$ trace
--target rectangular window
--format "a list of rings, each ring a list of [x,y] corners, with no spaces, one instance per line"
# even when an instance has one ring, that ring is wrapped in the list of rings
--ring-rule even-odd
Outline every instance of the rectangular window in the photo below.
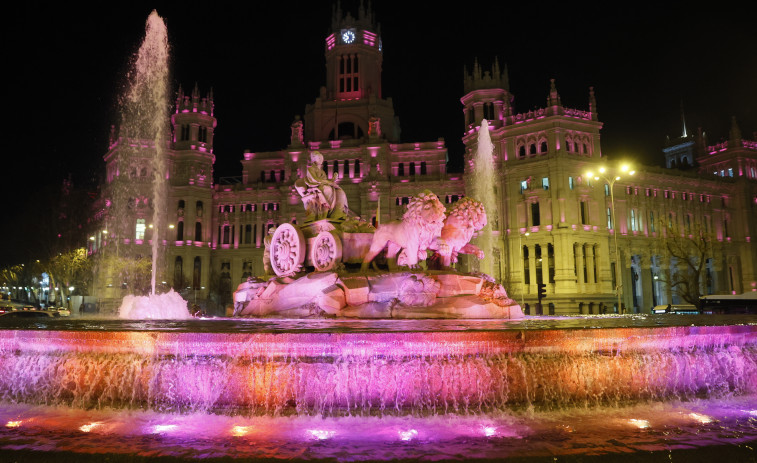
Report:
[[[540,218],[539,203],[535,202],[531,204],[531,211],[532,225],[535,226],[539,226],[540,224]]]
[[[546,178],[542,178],[542,186],[544,190],[548,190],[549,188],[549,179],[545,177]]]
[[[139,240],[143,240],[145,237],[146,226],[145,219],[137,219],[136,224],[136,228],[135,239]]]
[[[728,175],[729,177],[733,177],[734,176],[733,174],[733,170],[732,168],[728,168]]]
[[[521,183],[520,189],[521,193],[528,189],[528,181],[526,180],[522,180]]]
[[[650,211],[650,219],[649,223],[650,230],[653,234],[655,231],[655,225],[654,212],[652,211]]]
[[[607,220],[607,226],[608,230],[611,229],[613,229],[612,216],[612,209],[608,207],[606,212]]]
[[[585,201],[581,201],[580,204],[580,214],[581,224],[585,225],[589,224],[588,209],[588,203]]]
[[[573,190],[574,188],[574,180],[572,176],[569,176],[568,181],[569,185],[569,189]]]
[[[636,213],[634,209],[631,209],[630,211],[631,231],[637,231]]]

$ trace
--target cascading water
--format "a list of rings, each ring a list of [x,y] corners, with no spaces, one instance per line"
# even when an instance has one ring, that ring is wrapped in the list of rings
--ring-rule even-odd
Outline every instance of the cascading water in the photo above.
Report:
[[[85,330],[0,330],[0,405],[0,420],[7,420],[6,429],[0,436],[0,450],[19,442],[53,441],[56,431],[55,450],[183,456],[212,455],[301,459],[375,460],[413,458],[440,452],[451,459],[513,456],[566,455],[585,449],[610,455],[635,449],[706,448],[716,440],[734,445],[733,452],[749,451],[748,441],[757,438],[757,330],[754,325],[591,328],[575,329],[462,329],[442,331],[431,320],[409,322],[382,332],[327,328],[270,330],[276,323],[260,323],[263,329],[242,333],[212,330],[206,323],[200,333],[192,325],[157,326],[154,331],[105,331],[98,325]],[[103,444],[104,436],[119,436],[109,444]],[[575,447],[554,447],[555,440]]]
[[[492,236],[492,227],[497,220],[498,212],[496,204],[495,181],[495,169],[493,157],[493,146],[489,132],[487,119],[483,119],[479,130],[476,154],[473,159],[473,180],[472,187],[473,197],[482,203],[487,214],[487,225],[478,233],[477,244],[484,251],[485,259],[479,263],[481,272],[492,276],[494,267]]]

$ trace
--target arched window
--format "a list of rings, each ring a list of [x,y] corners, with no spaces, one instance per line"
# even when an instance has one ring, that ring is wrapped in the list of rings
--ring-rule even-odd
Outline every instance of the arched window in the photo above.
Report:
[[[536,145],[535,143],[531,143],[530,145],[529,143],[529,154],[536,154],[537,152]]]
[[[526,150],[525,145],[521,145],[518,151],[518,157],[523,158],[526,156]]]
[[[541,153],[547,153],[548,149],[547,150],[547,145],[546,141],[542,141],[540,147],[540,148]]]

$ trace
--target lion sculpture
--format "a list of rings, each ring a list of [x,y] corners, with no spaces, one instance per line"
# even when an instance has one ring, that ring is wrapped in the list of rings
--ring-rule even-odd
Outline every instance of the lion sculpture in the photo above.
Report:
[[[487,215],[481,202],[468,197],[458,200],[447,216],[440,234],[437,240],[431,244],[429,248],[437,252],[442,268],[448,268],[457,261],[458,254],[474,254],[480,259],[484,259],[484,252],[476,246],[469,243],[475,232],[484,228],[487,223]]]
[[[401,220],[378,225],[369,250],[365,256],[361,268],[362,272],[367,270],[368,266],[379,253],[386,248],[386,255],[390,270],[394,270],[397,265],[397,257],[401,250],[404,257],[402,264],[410,268],[418,268],[419,260],[425,260],[428,248],[440,234],[443,225],[445,216],[445,208],[436,195],[429,190],[425,190],[416,196],[412,197]]]

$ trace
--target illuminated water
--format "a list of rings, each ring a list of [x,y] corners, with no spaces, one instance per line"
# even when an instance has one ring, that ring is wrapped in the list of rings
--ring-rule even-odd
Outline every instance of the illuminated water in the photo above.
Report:
[[[635,461],[661,456],[673,461],[689,461],[689,450],[736,461],[749,461],[757,434],[757,320],[752,316],[588,316],[532,318],[516,321],[437,320],[357,321],[327,320],[157,320],[59,319],[22,328],[7,321],[0,328],[0,455],[16,456],[27,450],[95,455],[258,458],[353,461],[413,459],[458,460],[516,457],[543,459],[598,455],[612,461],[625,454]]]
[[[473,161],[473,181],[471,185],[472,197],[482,203],[487,214],[487,225],[477,233],[476,243],[484,251],[485,257],[484,261],[479,262],[480,271],[488,275],[493,275],[493,260],[492,256],[493,244],[492,230],[496,223],[498,214],[495,188],[496,184],[495,175],[496,170],[494,165],[493,152],[494,147],[491,141],[487,120],[483,119],[479,130],[476,154]]]

